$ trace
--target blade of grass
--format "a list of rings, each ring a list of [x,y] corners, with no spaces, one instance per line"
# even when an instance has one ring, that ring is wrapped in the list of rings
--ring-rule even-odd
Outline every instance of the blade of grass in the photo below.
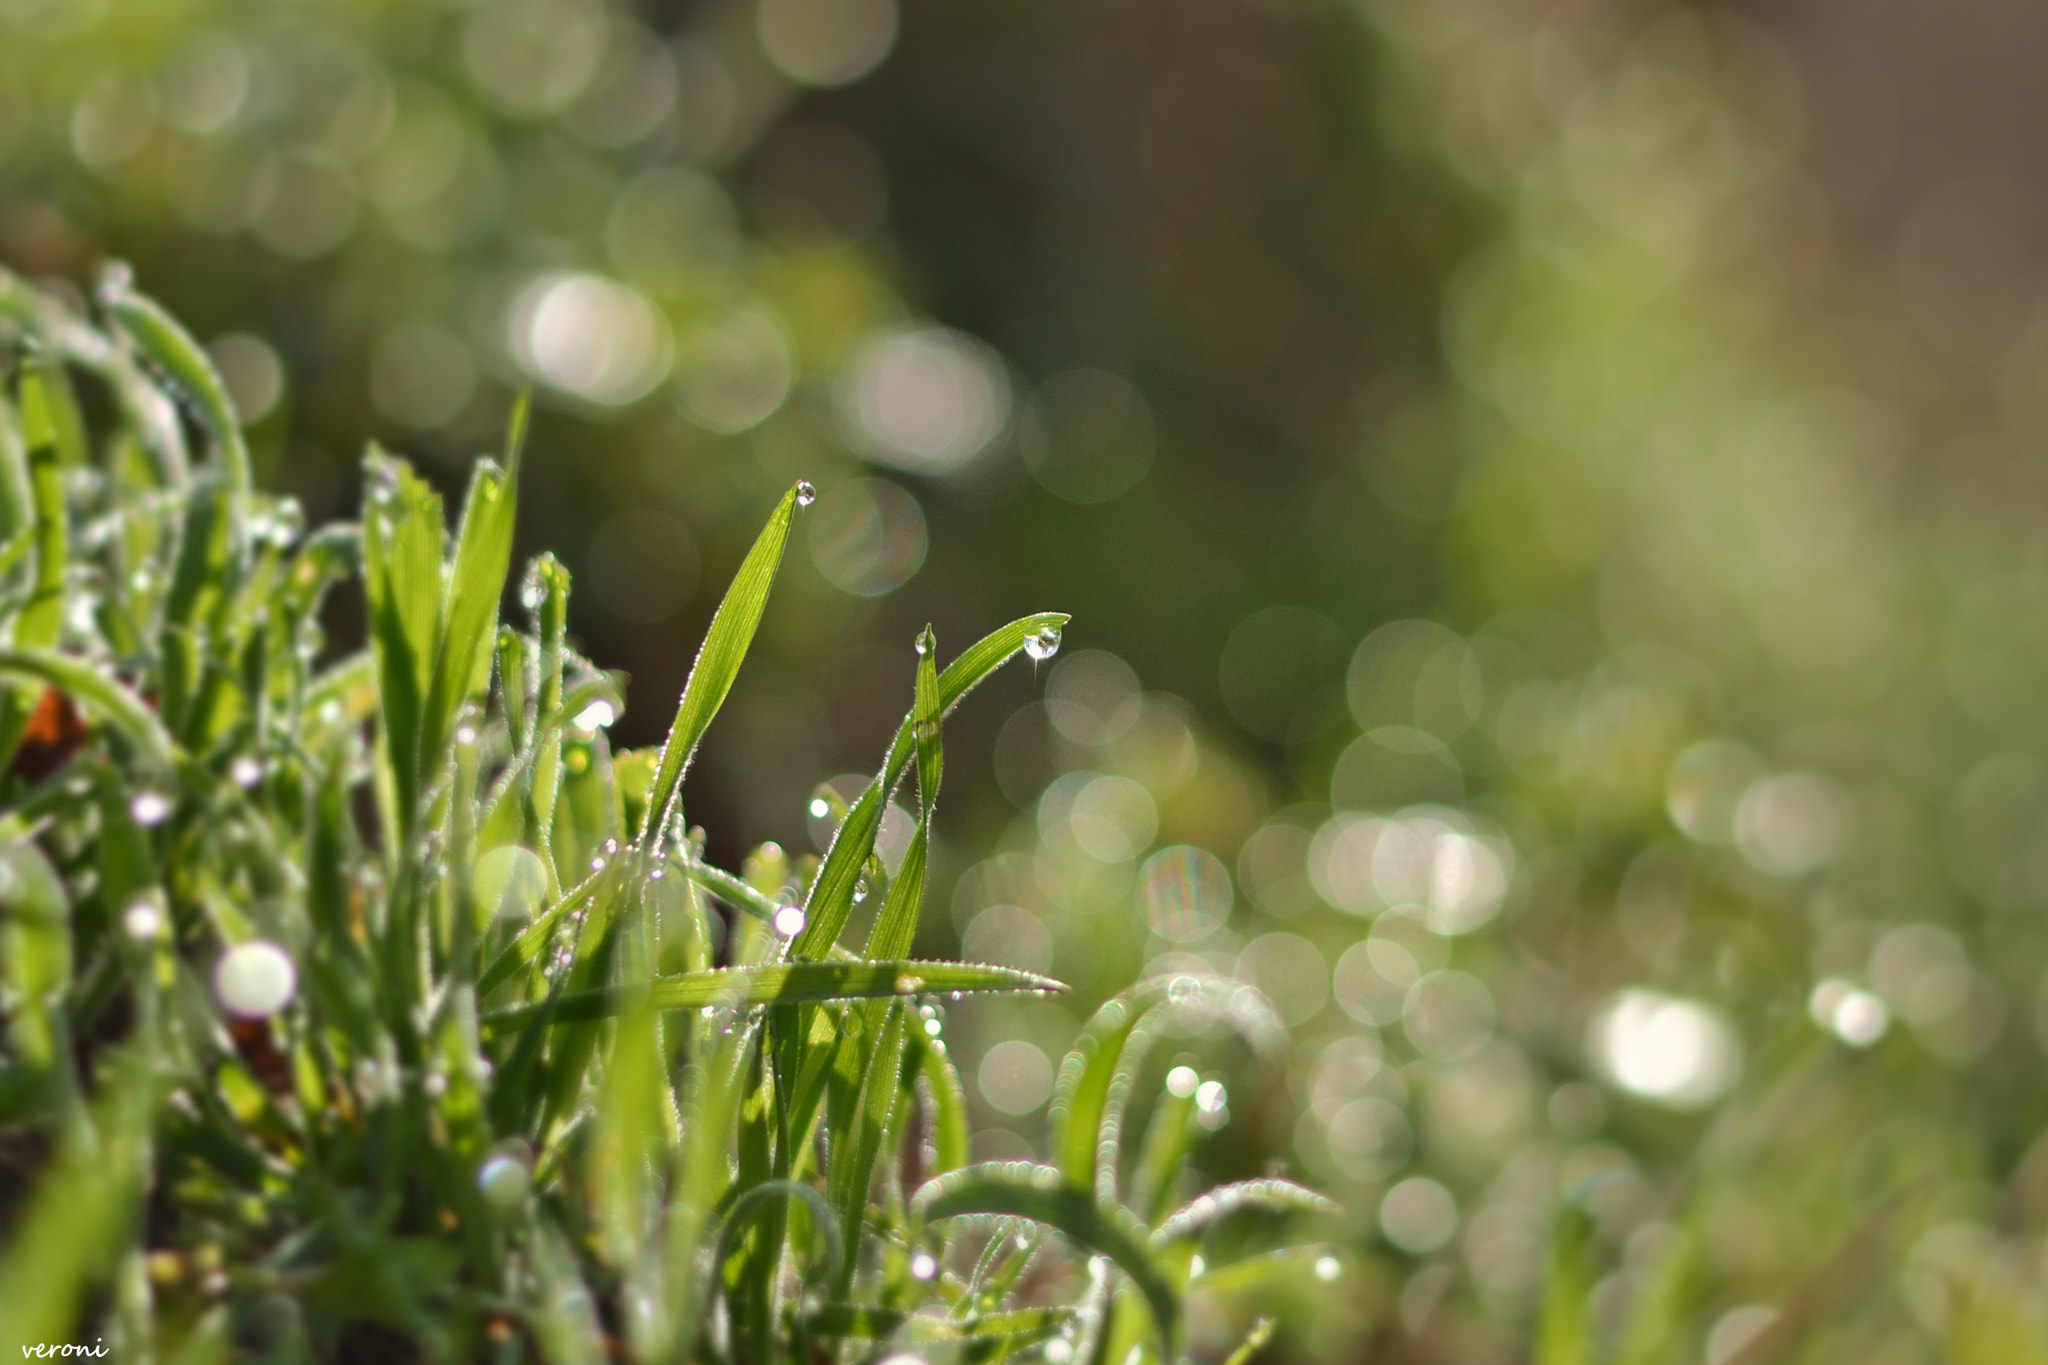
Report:
[[[737,572],[712,621],[689,676],[648,791],[645,845],[662,838],[683,780],[697,746],[732,686],[759,624],[783,553],[800,490],[794,487],[783,496]]]
[[[526,422],[526,399],[523,395],[514,409],[507,441],[508,459],[503,471],[488,461],[477,461],[458,532],[455,556],[440,612],[441,634],[422,717],[419,761],[423,775],[437,771],[456,713],[465,701],[485,690],[488,684],[497,615],[510,563],[517,499],[517,477]]]
[[[855,887],[873,848],[887,800],[910,758],[916,743],[916,706],[897,731],[877,780],[863,793],[840,826],[805,902],[806,927],[792,945],[791,956],[814,960],[825,958],[851,914]],[[976,642],[937,675],[938,713],[941,719],[995,669],[1024,649],[1028,640],[1061,627],[1070,617],[1061,613],[1041,613],[1012,622]]]
[[[1161,1251],[1179,1240],[1199,1234],[1216,1222],[1248,1208],[1279,1212],[1304,1212],[1333,1215],[1341,1211],[1333,1201],[1293,1182],[1275,1177],[1228,1184],[1205,1192],[1169,1216],[1150,1234],[1150,1246]]]
[[[1007,967],[939,961],[899,960],[879,962],[780,963],[751,967],[717,969],[660,978],[646,986],[564,993],[553,1004],[556,1023],[582,1022],[612,1017],[631,1009],[671,1010],[707,1007],[736,1008],[953,992],[1056,992],[1067,987],[1049,978]],[[526,1004],[487,1015],[483,1025],[498,1031],[523,1022],[541,1007]]]
[[[251,460],[226,385],[201,346],[171,315],[153,300],[136,291],[111,269],[99,292],[100,305],[148,363],[195,409],[215,440],[221,454],[229,488],[236,495],[246,495],[252,488]]]

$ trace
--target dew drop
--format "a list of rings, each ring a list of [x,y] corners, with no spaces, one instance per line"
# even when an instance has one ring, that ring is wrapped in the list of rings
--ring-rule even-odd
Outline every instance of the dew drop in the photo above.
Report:
[[[445,1094],[448,1082],[446,1076],[439,1072],[430,1072],[422,1079],[422,1091],[428,1098],[437,1098]]]
[[[247,755],[236,758],[231,764],[229,771],[231,779],[242,788],[252,788],[261,781],[263,774],[263,764],[258,760]]]
[[[233,946],[221,957],[214,971],[215,995],[224,1009],[239,1017],[257,1019],[273,1016],[289,1003],[296,990],[296,970],[290,957],[276,944],[258,939]]]
[[[774,915],[773,924],[775,931],[784,938],[793,938],[805,928],[806,918],[803,908],[793,905],[786,905],[777,909]]]
[[[930,1037],[937,1038],[942,1030],[941,1022],[935,1018],[925,1020],[923,1025],[925,1033]]]
[[[1026,637],[1024,644],[1024,650],[1029,657],[1036,661],[1044,661],[1053,657],[1058,651],[1062,642],[1062,632],[1059,626],[1048,626]]]
[[[527,1199],[531,1186],[531,1176],[525,1165],[514,1156],[501,1154],[488,1158],[478,1170],[478,1189],[490,1204],[502,1210],[515,1208]]]
[[[895,982],[895,990],[900,994],[911,995],[922,989],[924,982],[923,978],[910,974],[899,975]],[[935,1022],[928,1015],[927,1022]]]
[[[1227,1092],[1221,1081],[1210,1080],[1200,1084],[1195,1091],[1196,1106],[1202,1113],[1213,1114],[1222,1110],[1227,1105]]]
[[[130,816],[136,824],[145,827],[152,827],[162,824],[171,814],[173,807],[170,798],[161,793],[145,790],[132,798],[129,807]]]
[[[1337,1257],[1330,1255],[1324,1255],[1317,1260],[1314,1267],[1314,1272],[1318,1280],[1325,1282],[1335,1281],[1341,1270],[1341,1265]]]
[[[795,500],[797,505],[801,507],[808,507],[815,501],[817,494],[814,486],[809,480],[800,480],[795,487]]]
[[[648,876],[650,881],[662,881],[665,877],[667,871],[663,868],[658,866],[650,869]]]
[[[478,737],[477,730],[472,726],[464,725],[457,728],[454,735],[455,741],[458,745],[466,747],[475,743]]]
[[[134,271],[126,261],[108,261],[101,271],[97,286],[97,295],[104,304],[123,300],[132,292],[134,285]]]
[[[608,699],[599,698],[588,704],[575,718],[572,724],[576,729],[591,733],[608,727],[617,719],[617,710]]]
[[[809,805],[809,813],[812,818],[819,819],[824,819],[829,816],[831,808],[828,802],[822,797],[814,797]]]
[[[124,932],[133,939],[146,942],[154,939],[158,936],[163,924],[163,913],[157,905],[150,901],[144,900],[132,904],[123,912],[122,923]]]
[[[935,1277],[938,1269],[936,1260],[929,1253],[919,1252],[911,1258],[909,1268],[912,1276],[921,1281],[929,1281]]]

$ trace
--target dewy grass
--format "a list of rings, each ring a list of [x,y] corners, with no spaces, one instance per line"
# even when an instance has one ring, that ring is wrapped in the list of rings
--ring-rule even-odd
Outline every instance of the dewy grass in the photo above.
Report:
[[[526,629],[503,625],[524,414],[514,415],[504,465],[480,461],[451,531],[440,496],[398,457],[370,452],[363,522],[305,533],[293,504],[256,492],[227,392],[189,336],[117,273],[102,286],[98,323],[0,273],[0,772],[0,1181],[27,1192],[1,1213],[0,1350],[86,1344],[123,1360],[855,1361],[908,1352],[933,1360],[1176,1361],[1184,1348],[1183,1298],[1193,1289],[1299,1272],[1306,1247],[1204,1268],[1199,1239],[1222,1219],[1323,1210],[1319,1197],[1277,1179],[1215,1189],[1176,1210],[1196,1110],[1178,1091],[1148,1102],[1149,1129],[1124,1152],[1146,1038],[1173,1011],[1215,1010],[1262,1045],[1276,1025],[1246,988],[1186,978],[1135,988],[1100,1010],[1059,1074],[1051,1165],[969,1166],[966,1106],[930,1000],[969,991],[1058,991],[1058,983],[1004,967],[909,960],[942,771],[942,719],[977,683],[1020,651],[1048,652],[1065,618],[1053,612],[1011,622],[939,667],[937,641],[921,635],[907,719],[820,865],[757,883],[707,865],[679,796],[692,755],[740,671],[807,486],[782,497],[718,610],[659,752],[613,752],[603,728],[624,700],[564,643],[569,575],[545,555],[519,577]],[[323,666],[322,598],[351,576],[363,584],[370,635],[362,652]],[[893,880],[874,850],[889,794],[914,779],[919,818]],[[862,893],[881,907],[860,952],[838,942]]]

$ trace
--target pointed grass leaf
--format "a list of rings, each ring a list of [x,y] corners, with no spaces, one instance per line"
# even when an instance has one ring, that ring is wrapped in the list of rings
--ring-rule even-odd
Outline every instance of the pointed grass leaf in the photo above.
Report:
[[[1179,1293],[1147,1242],[1144,1229],[1126,1209],[1070,1187],[1057,1168],[1021,1162],[967,1167],[933,1179],[917,1191],[909,1204],[914,1222],[920,1224],[966,1215],[997,1215],[1024,1218],[1049,1226],[1087,1250],[1106,1256],[1132,1281],[1150,1308],[1166,1361],[1178,1359],[1181,1319]]]
[[[461,705],[487,688],[498,612],[509,567],[516,514],[518,445],[513,444],[508,465],[502,470],[486,459],[477,461],[460,525],[453,564],[440,613],[441,634],[422,720],[419,760],[423,776],[438,770],[442,751]]]
[[[751,967],[722,968],[658,978],[647,985],[567,992],[552,1002],[555,1023],[583,1022],[613,1017],[632,1009],[667,1010],[791,1005],[839,1000],[960,992],[1053,992],[1067,989],[1057,981],[1013,968],[939,961],[899,960],[877,962],[775,963]],[[527,1005],[496,1012],[484,1018],[485,1027],[496,1030],[522,1023],[540,1007]]]
[[[783,554],[799,492],[794,487],[783,496],[740,567],[714,615],[685,686],[648,793],[647,841],[660,838],[695,749],[726,697],[745,658],[759,624]]]
[[[825,957],[836,942],[852,912],[854,891],[872,851],[886,805],[915,748],[918,722],[915,704],[895,734],[878,778],[865,790],[841,823],[805,901],[806,927],[791,946],[791,956],[815,960]],[[1027,642],[1048,630],[1059,630],[1070,617],[1062,613],[1041,613],[1012,622],[977,641],[936,675],[937,715],[940,720],[995,669],[1024,649]]]

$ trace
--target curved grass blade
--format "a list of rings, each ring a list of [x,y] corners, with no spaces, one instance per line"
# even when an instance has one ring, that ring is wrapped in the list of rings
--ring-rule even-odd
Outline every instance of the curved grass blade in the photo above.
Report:
[[[224,381],[196,340],[155,301],[139,293],[111,271],[98,292],[101,306],[149,364],[196,410],[217,442],[231,491],[244,495],[252,488],[251,465],[248,449]]]
[[[1291,1181],[1274,1177],[1230,1184],[1207,1191],[1173,1213],[1150,1234],[1150,1246],[1159,1251],[1184,1238],[1197,1235],[1219,1220],[1249,1208],[1280,1212],[1338,1213],[1339,1208],[1333,1201]]]
[[[646,985],[609,990],[586,990],[562,994],[553,1001],[555,1023],[582,1022],[611,1017],[633,1009],[669,1010],[711,1007],[781,1006],[839,1000],[960,992],[1063,992],[1067,987],[1049,978],[1006,967],[938,961],[898,960],[876,962],[778,963],[752,967],[716,969],[659,978]],[[541,1007],[528,1005],[495,1012],[484,1019],[485,1028],[500,1029],[520,1023]]]
[[[79,659],[40,649],[0,648],[0,676],[31,679],[57,688],[102,717],[128,740],[151,765],[166,772],[175,766],[179,751],[157,715],[138,697],[115,679]]]
[[[797,1199],[805,1205],[813,1220],[814,1229],[823,1248],[823,1279],[837,1278],[844,1258],[844,1239],[837,1219],[824,1197],[810,1185],[795,1180],[770,1180],[754,1186],[735,1201],[725,1220],[717,1241],[717,1262],[722,1264],[727,1257],[731,1238],[747,1219],[774,1199]]]
[[[1057,1168],[1029,1163],[1006,1163],[971,1167],[938,1177],[919,1189],[910,1202],[913,1219],[917,1224],[972,1214],[1003,1215],[1030,1219],[1054,1228],[1084,1248],[1106,1256],[1132,1281],[1150,1308],[1166,1361],[1177,1360],[1182,1329],[1179,1293],[1146,1241],[1144,1230],[1130,1213],[1113,1203],[1098,1203],[1091,1195],[1071,1188]]]
[[[873,848],[887,800],[909,761],[916,743],[917,715],[915,705],[897,731],[877,780],[866,789],[841,824],[806,900],[806,927],[792,945],[791,956],[814,960],[825,957],[851,915],[855,887]],[[1040,613],[1011,622],[972,645],[936,676],[938,717],[942,718],[995,669],[1022,650],[1029,639],[1062,628],[1070,618],[1065,613]]]
[[[712,621],[689,676],[648,792],[648,817],[643,844],[661,837],[694,751],[732,686],[759,624],[782,557],[799,491],[794,487],[783,496],[735,576]]]
[[[1143,1054],[1143,1026],[1157,1009],[1167,1004],[1217,1014],[1238,1025],[1262,1053],[1284,1032],[1268,1004],[1254,991],[1235,982],[1191,976],[1148,979],[1117,995],[1098,1009],[1061,1065],[1051,1104],[1052,1152],[1069,1185],[1078,1191],[1093,1187],[1103,1198],[1114,1198],[1122,1145],[1121,1123],[1130,1085]]]

